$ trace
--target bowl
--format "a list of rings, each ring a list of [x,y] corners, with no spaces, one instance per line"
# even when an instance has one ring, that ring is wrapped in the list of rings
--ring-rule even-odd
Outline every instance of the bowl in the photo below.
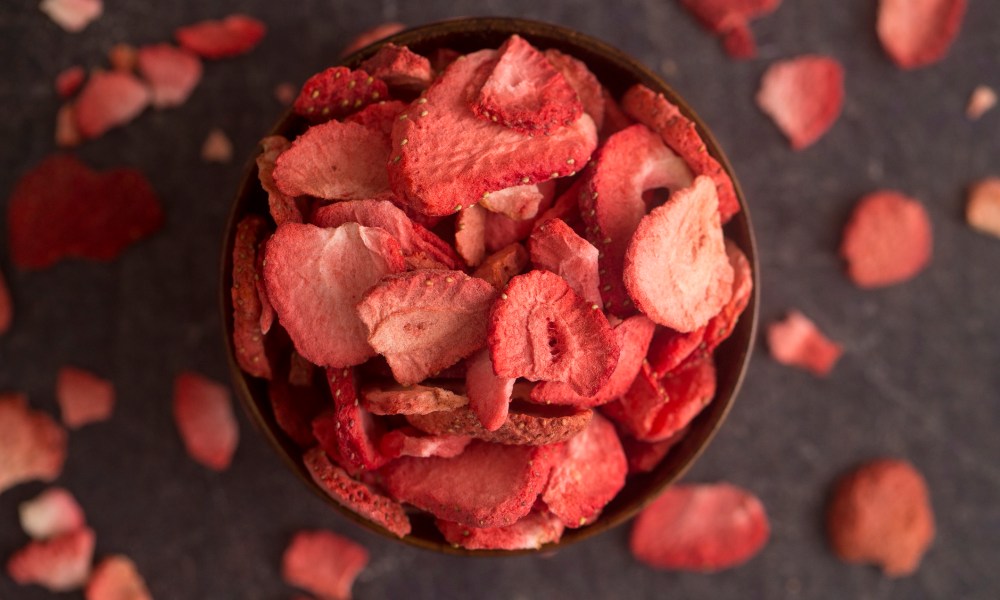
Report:
[[[413,532],[402,539],[335,502],[312,479],[302,461],[302,452],[277,425],[268,398],[266,381],[243,374],[236,361],[233,343],[233,314],[230,293],[232,282],[232,254],[236,224],[246,213],[268,214],[266,196],[259,184],[254,156],[249,163],[230,212],[223,247],[220,278],[220,296],[226,348],[235,394],[265,438],[304,484],[347,518],[380,535],[426,549],[457,555],[509,555],[551,551],[601,533],[628,520],[689,469],[721,426],[736,397],[749,362],[758,319],[759,274],[754,237],[747,204],[731,165],[707,127],[686,102],[657,75],[618,49],[573,30],[540,22],[510,18],[463,18],[413,28],[370,45],[341,60],[331,56],[331,63],[338,63],[354,68],[388,42],[409,47],[422,55],[442,46],[464,53],[486,48],[496,48],[509,36],[516,33],[541,49],[555,48],[584,61],[616,99],[635,83],[642,83],[675,103],[687,117],[693,120],[711,155],[718,159],[733,181],[742,211],[725,226],[725,234],[744,251],[753,269],[754,293],[731,335],[715,352],[718,379],[716,396],[690,425],[686,435],[651,472],[630,476],[621,492],[607,505],[596,522],[578,529],[568,529],[560,542],[545,545],[539,550],[469,550],[449,545],[434,526],[432,517],[413,517]],[[293,136],[304,131],[305,122],[289,111],[276,123],[271,135]]]

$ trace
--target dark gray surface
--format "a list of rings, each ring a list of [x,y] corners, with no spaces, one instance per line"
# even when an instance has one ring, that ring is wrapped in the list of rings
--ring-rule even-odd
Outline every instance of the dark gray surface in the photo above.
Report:
[[[969,231],[961,219],[965,186],[980,176],[1000,173],[1000,110],[970,124],[962,115],[969,92],[980,82],[1000,87],[1000,4],[972,1],[961,34],[945,62],[914,72],[900,72],[885,58],[874,35],[875,0],[787,0],[777,13],[754,24],[762,52],[754,62],[734,62],[673,0],[424,2],[262,1],[107,1],[107,14],[81,34],[66,34],[36,10],[37,0],[4,0],[0,6],[0,207],[20,174],[53,151],[54,75],[70,64],[99,67],[113,42],[165,42],[178,25],[242,9],[270,26],[268,37],[251,55],[206,65],[205,78],[188,103],[178,109],[147,113],[131,125],[80,148],[78,155],[97,168],[134,164],[147,172],[168,211],[165,230],[108,265],[72,262],[32,274],[13,271],[5,243],[0,244],[0,266],[8,276],[17,308],[14,329],[0,340],[0,389],[28,391],[33,405],[57,415],[53,392],[56,369],[67,363],[87,367],[114,380],[120,397],[114,420],[71,433],[69,459],[59,483],[76,493],[98,535],[97,555],[122,552],[135,559],[157,599],[290,598],[294,592],[279,581],[280,555],[291,533],[302,527],[326,527],[345,533],[371,549],[372,561],[355,586],[356,598],[997,598],[1000,592],[1000,380],[999,241]],[[759,347],[743,391],[726,425],[686,479],[693,481],[730,480],[758,493],[768,508],[774,533],[765,551],[742,568],[711,576],[657,572],[641,566],[628,555],[626,527],[545,558],[473,560],[441,556],[378,539],[338,517],[294,479],[240,413],[243,437],[232,468],[222,475],[211,473],[186,458],[170,418],[171,383],[178,369],[193,368],[224,381],[226,372],[215,300],[217,253],[225,215],[245,158],[281,111],[271,92],[279,81],[298,82],[335,60],[340,47],[358,31],[388,19],[415,25],[451,16],[491,14],[535,18],[573,27],[608,41],[662,72],[704,117],[730,155],[753,209],[760,247],[764,324],[797,306],[846,347],[845,355],[828,381],[778,366]],[[917,575],[892,582],[871,568],[843,566],[826,550],[821,513],[831,480],[852,464],[882,454],[912,459],[930,481],[939,535]],[[843,276],[836,252],[841,227],[858,196],[881,186],[900,189],[923,200],[934,222],[935,254],[931,268],[910,283],[881,291],[859,292]],[[847,103],[838,124],[814,147],[796,154],[752,102],[761,74],[771,60],[808,52],[832,53],[847,69]],[[26,541],[17,524],[16,505],[44,488],[34,483],[0,495],[0,560]],[[200,144],[212,126],[220,126],[233,138],[239,160],[223,167],[200,162]],[[40,588],[18,588],[3,574],[0,578],[2,600],[49,597]]]

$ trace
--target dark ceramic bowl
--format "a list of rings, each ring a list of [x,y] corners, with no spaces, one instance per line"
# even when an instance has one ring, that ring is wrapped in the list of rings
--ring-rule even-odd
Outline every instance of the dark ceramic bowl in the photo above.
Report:
[[[692,466],[721,425],[735,399],[748,364],[757,323],[759,279],[756,249],[748,208],[732,168],[708,128],[680,96],[651,71],[622,52],[602,42],[566,28],[538,22],[508,18],[468,18],[427,25],[399,33],[359,51],[339,62],[354,68],[386,42],[407,46],[422,55],[442,46],[464,53],[486,48],[496,48],[512,34],[518,34],[541,49],[554,48],[583,60],[617,99],[634,83],[641,83],[671,99],[695,123],[711,154],[721,163],[733,179],[742,210],[725,228],[726,236],[743,249],[753,269],[754,293],[731,337],[716,350],[718,382],[716,398],[691,424],[687,434],[652,472],[629,477],[624,488],[593,524],[579,529],[568,529],[559,544],[546,544],[540,551],[548,551],[579,541],[609,529],[629,519]],[[232,341],[233,322],[230,292],[232,281],[232,253],[236,223],[247,213],[268,214],[266,195],[258,182],[256,164],[251,160],[234,202],[226,229],[221,267],[220,294],[229,363],[236,394],[265,437],[305,485],[348,518],[370,530],[395,540],[400,538],[333,501],[312,479],[301,461],[301,451],[277,425],[269,402],[266,382],[244,374],[236,363]],[[488,555],[530,553],[537,550],[511,551],[472,551],[450,546],[436,530],[431,517],[413,516],[413,532],[401,541],[427,549],[460,555]],[[305,129],[304,122],[289,111],[274,127],[272,134],[294,137]]]

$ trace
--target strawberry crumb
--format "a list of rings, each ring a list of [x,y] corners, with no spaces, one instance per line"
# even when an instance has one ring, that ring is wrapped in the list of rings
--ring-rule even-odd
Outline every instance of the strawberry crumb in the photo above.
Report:
[[[223,130],[214,127],[209,133],[202,146],[201,153],[202,160],[206,162],[227,163],[231,161],[233,156],[233,147],[231,142]]]
[[[784,321],[772,323],[767,330],[768,345],[775,360],[783,364],[807,370],[820,377],[828,376],[842,353],[841,346],[831,341],[822,334],[812,321],[799,312],[792,309]]]
[[[998,100],[996,92],[991,88],[984,85],[980,85],[974,89],[969,99],[966,111],[967,118],[971,120],[977,120],[996,105]]]

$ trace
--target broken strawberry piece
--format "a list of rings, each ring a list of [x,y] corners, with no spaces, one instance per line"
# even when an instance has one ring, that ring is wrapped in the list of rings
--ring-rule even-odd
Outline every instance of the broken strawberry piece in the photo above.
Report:
[[[780,5],[780,0],[682,0],[682,4],[710,30],[723,36],[724,47],[732,58],[746,59],[756,56],[756,46],[749,28],[749,21],[774,11]]]
[[[550,513],[534,511],[513,524],[502,527],[492,527],[484,528],[468,526],[440,519],[436,519],[436,525],[449,544],[471,550],[483,549],[490,550],[506,550],[539,549],[549,543],[557,543],[561,538],[564,528],[562,521]]]
[[[376,26],[359,34],[348,43],[340,52],[340,57],[345,57],[380,40],[398,33],[407,28],[404,24],[396,22],[386,22]]]
[[[388,386],[377,385],[366,387],[362,393],[362,406],[371,413],[379,415],[412,414],[426,414],[439,411],[451,410],[469,404],[469,399],[464,396],[446,388],[419,385],[405,386],[394,385]]]
[[[66,456],[67,434],[51,417],[44,413],[30,410],[26,397],[20,394],[0,393],[0,493],[22,483],[34,480],[51,481],[60,476]]]
[[[278,227],[266,246],[264,276],[268,296],[281,322],[301,355],[313,363],[321,366],[344,367],[360,364],[376,353],[369,343],[365,323],[358,317],[355,308],[364,293],[385,275],[404,270],[405,266],[397,241],[383,230],[347,223],[334,229],[324,229],[310,225],[287,223]]]
[[[998,99],[996,92],[988,86],[980,85],[975,88],[970,96],[966,110],[966,115],[969,120],[977,120],[996,106]]]
[[[204,162],[215,163],[227,163],[231,161],[233,156],[233,150],[232,143],[224,131],[218,128],[212,128],[204,141],[201,150],[201,157]]]
[[[61,410],[63,423],[70,429],[75,429],[91,423],[104,421],[110,418],[115,404],[115,389],[113,383],[84,370],[71,367],[63,367],[58,372],[56,388],[56,397]]]
[[[35,584],[54,592],[65,592],[82,588],[86,583],[90,574],[95,541],[94,530],[84,527],[48,540],[31,542],[13,554],[7,563],[7,573],[19,585]]]
[[[183,372],[175,377],[174,386],[173,413],[175,422],[187,452],[194,460],[213,470],[222,471],[229,467],[238,442],[239,434],[238,424],[233,413],[229,389],[194,372]]]
[[[73,33],[81,32],[92,22],[101,16],[103,11],[103,0],[42,0],[39,8],[58,25],[68,32]]]
[[[135,70],[138,60],[138,52],[134,46],[126,43],[117,43],[108,51],[107,58],[113,70],[123,72],[131,72]]]
[[[368,105],[362,109],[345,117],[344,121],[363,125],[373,131],[381,133],[387,141],[391,138],[391,132],[397,116],[406,108],[407,104],[401,101],[393,100],[389,101],[381,101]]]
[[[495,431],[500,428],[507,419],[508,410],[515,379],[500,376],[495,373],[488,350],[484,348],[467,361],[466,386],[470,408],[476,415],[483,427],[488,431]]]
[[[2,272],[0,272],[0,336],[9,331],[13,318],[13,304],[7,284]]]
[[[1000,238],[1000,178],[993,177],[982,180],[975,184],[969,191],[966,209],[966,217],[968,224],[980,232],[995,236]],[[0,316],[0,334],[3,330],[2,320]]]
[[[329,68],[310,77],[303,86],[293,104],[293,111],[313,123],[321,123],[346,116],[357,111],[368,104],[389,98],[386,83],[373,77],[363,70],[351,70],[345,67],[339,66]]]
[[[879,0],[877,31],[880,42],[887,53],[898,66],[904,69],[913,69],[937,62],[944,57],[959,31],[966,9],[966,0]]]
[[[528,263],[528,253],[521,244],[513,243],[487,257],[475,271],[472,276],[488,281],[496,290],[502,290],[512,277],[522,272]]]
[[[479,204],[490,212],[502,214],[512,219],[519,221],[535,217],[543,198],[547,195],[551,196],[551,191],[539,189],[544,186],[552,188],[552,182],[545,182],[535,185],[522,185],[491,192],[482,199]]]
[[[660,378],[681,364],[690,356],[702,346],[708,326],[684,333],[668,328],[661,328],[656,332],[648,349],[647,360],[654,378]]]
[[[843,233],[840,249],[841,256],[846,260],[848,275],[857,286],[864,288],[874,288],[892,285],[909,280],[925,268],[930,260],[933,246],[931,221],[923,205],[918,201],[895,191],[876,191],[863,197],[855,207]]]
[[[620,439],[628,461],[629,469],[629,474],[652,472],[674,446],[682,440],[687,431],[686,427],[663,440],[652,442],[639,441],[629,436],[622,436]]]
[[[530,237],[529,248],[532,263],[535,268],[550,271],[562,277],[586,302],[602,307],[598,266],[598,249],[575,233],[566,223],[559,219],[551,219],[536,226]]]
[[[457,271],[417,271],[386,277],[368,291],[357,305],[357,313],[367,330],[367,339],[373,349],[385,357],[397,382],[404,386],[418,383],[471,354],[485,344],[490,306],[496,296],[496,290],[486,282]]]
[[[84,138],[96,138],[113,128],[129,123],[145,110],[151,100],[150,89],[131,73],[115,72],[96,72],[92,74],[75,102],[75,113],[77,128]]]
[[[312,426],[313,419],[325,408],[329,405],[329,399],[310,386],[295,386],[279,377],[275,377],[268,385],[268,394],[275,420],[279,427],[301,448],[308,448],[315,444]]]
[[[358,471],[379,469],[388,459],[380,454],[378,448],[379,441],[384,431],[383,423],[374,419],[371,414],[359,405],[356,379],[352,369],[328,368],[326,373],[334,407],[331,420],[326,418],[327,424],[333,424],[338,453],[345,467],[351,467]],[[313,432],[322,445],[323,436],[317,429],[316,420],[313,421]],[[322,415],[316,419],[323,419]]]
[[[413,52],[409,48],[386,43],[370,58],[361,63],[359,68],[391,87],[396,87],[411,90],[423,90],[433,81],[434,72],[428,59]]]
[[[59,96],[64,99],[71,97],[80,89],[84,82],[86,77],[86,71],[80,66],[74,65],[60,72],[57,76],[55,82],[55,87]]]
[[[237,225],[233,250],[233,264],[231,297],[233,305],[233,343],[238,364],[246,372],[255,377],[270,379],[272,375],[271,365],[266,355],[264,335],[261,326],[263,307],[258,289],[259,274],[256,267],[256,257],[261,240],[266,233],[267,225],[263,217],[256,215],[248,215],[242,218]]]
[[[495,252],[517,242],[522,242],[527,239],[542,214],[548,211],[551,206],[554,195],[554,181],[539,183],[536,187],[543,195],[538,204],[535,217],[518,220],[512,219],[504,214],[493,212],[487,212],[484,233],[487,252]]]
[[[584,112],[592,118],[597,130],[601,131],[604,123],[605,111],[605,101],[601,84],[596,77],[583,62],[556,49],[548,49],[543,52],[544,56],[555,69],[561,74],[576,93]]]
[[[243,14],[234,14],[219,20],[207,20],[176,29],[174,35],[180,46],[204,58],[211,59],[218,59],[235,57],[250,51],[262,40],[266,33],[266,27],[261,21]]]
[[[917,569],[923,556],[935,537],[935,525],[926,482],[921,474],[907,461],[892,459],[877,459],[864,464],[845,476],[837,483],[827,510],[827,531],[831,547],[841,560],[850,563],[873,563],[880,566],[887,577],[899,577],[913,574]]]
[[[473,205],[458,213],[455,222],[455,249],[469,267],[478,267],[483,261],[486,254],[486,242],[485,235],[486,221],[488,213],[486,209],[479,205]]]
[[[726,305],[732,294],[733,270],[726,254],[718,209],[718,199],[714,183],[708,177],[699,176],[692,187],[672,193],[667,203],[656,208],[641,220],[628,246],[623,269],[625,287],[636,307],[657,324],[672,328],[682,333],[701,328]]]
[[[362,546],[349,539],[329,531],[315,530],[297,532],[285,550],[282,559],[282,579],[288,584],[308,591],[325,600],[350,600],[353,583],[357,576],[367,565],[369,558],[367,550]]]
[[[644,563],[654,568],[704,572],[713,572],[737,566],[749,560],[763,548],[770,535],[769,521],[763,505],[751,492],[730,484],[681,484],[672,486],[638,515],[632,530],[630,548],[634,556]]]
[[[153,600],[145,582],[133,561],[124,555],[113,555],[103,559],[94,569],[87,584],[85,592],[86,600]]]
[[[186,50],[166,44],[157,44],[139,48],[137,55],[137,65],[139,73],[149,84],[151,93],[151,102],[153,106],[160,109],[182,105],[188,99],[202,77],[202,64],[196,55]]]
[[[417,429],[433,435],[453,435],[470,436],[484,441],[508,445],[550,445],[565,441],[586,428],[593,416],[593,411],[571,407],[535,405],[518,402],[509,405],[506,420],[494,431],[485,430],[478,417],[469,407],[420,415],[409,415],[406,420]]]
[[[20,504],[18,510],[21,527],[32,539],[41,540],[57,537],[77,530],[85,526],[85,518],[83,510],[71,493],[62,488],[54,487],[48,489],[33,499]]]
[[[756,99],[760,109],[770,117],[786,136],[794,149],[801,150],[813,144],[833,126],[841,111],[844,99],[844,71],[839,62],[832,58],[818,55],[804,55],[796,58],[773,63],[764,74]]]
[[[734,273],[731,297],[716,316],[711,319],[704,329],[703,344],[706,352],[711,352],[731,335],[741,315],[748,305],[753,291],[753,275],[751,266],[746,256],[735,243],[727,239],[725,243],[727,256]],[[664,368],[663,372],[671,370]]]
[[[301,224],[304,220],[301,208],[294,197],[287,196],[278,188],[273,176],[276,160],[283,153],[291,146],[291,142],[281,136],[268,136],[261,140],[261,153],[257,156],[258,176],[263,188],[268,194],[268,201],[270,213],[277,226],[289,222]]]
[[[380,442],[380,450],[383,455],[389,458],[397,458],[401,456],[450,458],[460,455],[473,438],[469,436],[443,436],[427,435],[412,427],[406,427],[385,433]]]
[[[816,327],[814,323],[798,311],[792,310],[783,321],[772,323],[767,330],[768,345],[772,355],[779,363],[804,369],[819,377],[827,377],[842,353],[841,346],[831,341]]]

